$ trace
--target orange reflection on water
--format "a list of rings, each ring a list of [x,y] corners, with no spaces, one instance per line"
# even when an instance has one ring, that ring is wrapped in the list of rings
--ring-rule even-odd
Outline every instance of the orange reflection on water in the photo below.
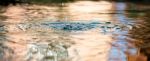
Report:
[[[111,11],[113,8],[113,4],[111,2],[103,1],[78,1],[76,2],[67,4],[67,7],[64,8],[68,11],[68,13],[66,13],[66,16],[70,16],[68,17],[72,20],[91,20],[96,18],[97,19],[103,21],[107,21],[113,18],[111,17],[113,16],[106,14],[108,13],[112,13],[112,11]],[[69,13],[69,15],[68,14]]]
[[[112,45],[108,44],[112,42],[112,39],[110,35],[106,35],[99,33],[99,30],[97,29],[92,29],[94,30],[84,31],[83,32],[79,34],[79,33],[76,35],[70,35],[72,36],[72,40],[74,40],[76,44],[70,47],[69,50],[69,54],[72,59],[73,57],[72,61],[108,61],[109,55],[109,51],[111,47],[111,46]]]

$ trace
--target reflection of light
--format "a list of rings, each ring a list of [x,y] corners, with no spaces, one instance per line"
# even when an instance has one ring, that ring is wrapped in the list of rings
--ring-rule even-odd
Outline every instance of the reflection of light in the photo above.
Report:
[[[69,11],[68,12],[72,20],[92,20],[96,18],[99,20],[106,21],[112,20],[112,16],[107,14],[108,13],[112,13],[112,11],[111,11],[113,7],[113,3],[106,1],[76,1],[78,2],[69,3],[66,7],[65,9]],[[105,14],[100,14],[102,13],[107,13]]]
[[[73,61],[107,61],[109,52],[107,51],[109,51],[111,47],[109,43],[110,42],[112,42],[112,37],[109,35],[104,35],[100,33],[98,29],[94,29],[90,30],[81,32],[77,33],[79,32],[74,32],[76,33],[72,34],[71,33],[72,39],[76,44],[72,46],[68,49],[69,53],[69,56],[73,57],[73,59],[72,57]]]
[[[79,1],[81,2],[77,2],[75,3],[70,5],[69,8],[73,10],[71,11],[85,12],[93,12],[106,11],[110,10],[112,8],[112,4],[108,2],[104,1],[97,2],[85,1]]]

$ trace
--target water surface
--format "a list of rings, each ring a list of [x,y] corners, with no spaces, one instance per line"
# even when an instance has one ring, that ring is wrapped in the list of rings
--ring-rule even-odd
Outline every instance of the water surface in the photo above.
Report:
[[[5,12],[1,13],[0,17],[1,16],[6,17],[5,19],[0,19],[2,21],[2,25],[0,25],[0,34],[1,32],[0,40],[2,40],[0,45],[1,45],[0,51],[1,51],[0,59],[3,61],[64,61],[97,61],[127,61],[129,56],[125,53],[127,52],[131,55],[136,55],[137,52],[135,47],[129,44],[127,40],[128,36],[126,36],[132,28],[132,25],[135,25],[135,22],[136,18],[130,17],[129,17],[130,13],[124,11],[128,9],[128,5],[129,4],[120,2],[98,1],[73,1],[75,2],[64,3],[61,5],[39,5],[9,6],[6,8],[4,8]]]

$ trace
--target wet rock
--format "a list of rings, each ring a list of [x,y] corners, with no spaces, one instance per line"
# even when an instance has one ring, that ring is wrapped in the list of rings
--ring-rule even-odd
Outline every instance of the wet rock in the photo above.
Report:
[[[30,28],[35,29],[52,29],[56,30],[71,31],[84,31],[96,28],[100,28],[100,32],[107,32],[105,33],[109,32],[108,33],[117,31],[120,30],[118,31],[125,29],[132,29],[132,26],[123,25],[117,24],[110,22],[100,22],[102,23],[98,22],[51,22],[47,21],[45,22],[33,23],[29,24],[23,23],[17,25],[20,30],[25,31],[27,31],[29,28],[32,29]]]
[[[0,25],[0,33],[5,33],[6,31],[5,25]]]
[[[111,22],[105,22],[105,24],[111,24]]]
[[[14,51],[10,48],[5,45],[3,44],[5,43],[0,43],[0,60],[3,61],[11,61],[13,58]]]
[[[5,30],[4,27],[0,27],[0,32],[3,32]]]
[[[26,60],[31,61],[35,61],[33,60],[38,61],[59,61],[63,59],[67,59],[68,55],[67,49],[64,48],[61,44],[54,42],[48,44],[46,43],[41,44],[43,43],[37,43],[29,44],[28,46],[28,50]]]
[[[63,22],[57,23],[58,22],[55,23],[43,24],[44,26],[48,26],[54,29],[64,30],[75,31],[81,31],[90,29],[95,28],[95,25],[88,23],[90,24],[86,23],[80,23],[76,22],[78,23],[74,22],[76,23],[72,22]]]
[[[18,24],[17,23],[17,27],[21,30],[24,31],[28,31],[26,30],[29,29],[31,27],[30,24],[22,23]]]

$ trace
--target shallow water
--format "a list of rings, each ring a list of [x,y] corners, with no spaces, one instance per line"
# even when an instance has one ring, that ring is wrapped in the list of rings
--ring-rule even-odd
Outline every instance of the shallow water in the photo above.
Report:
[[[4,8],[5,12],[1,13],[0,16],[2,16],[6,17],[5,19],[1,19],[0,30],[1,35],[0,40],[2,40],[0,46],[1,44],[0,50],[1,54],[0,55],[0,59],[3,61],[128,61],[128,55],[125,53],[128,52],[130,56],[131,55],[136,55],[137,51],[135,47],[130,44],[126,39],[128,38],[128,34],[129,30],[132,30],[132,26],[136,24],[135,22],[136,18],[129,17],[129,16],[125,14],[131,14],[124,11],[129,7],[127,3],[118,2],[100,1],[75,1],[73,2],[65,3],[60,6],[48,5],[50,6],[44,5],[39,5],[9,6],[6,8]]]

